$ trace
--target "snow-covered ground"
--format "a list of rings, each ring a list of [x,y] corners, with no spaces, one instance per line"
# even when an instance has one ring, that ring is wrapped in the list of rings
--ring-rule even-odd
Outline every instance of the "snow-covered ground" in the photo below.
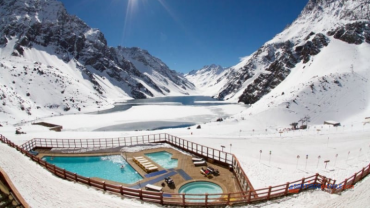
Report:
[[[319,173],[328,177],[335,179],[339,182],[359,171],[370,162],[370,124],[365,125],[359,120],[349,120],[342,122],[340,127],[331,127],[317,123],[310,124],[308,130],[286,131],[280,134],[284,127],[288,128],[289,124],[285,122],[284,111],[280,116],[270,115],[277,124],[272,126],[264,116],[254,115],[245,114],[249,109],[235,111],[235,106],[231,108],[226,106],[220,108],[236,115],[227,117],[223,122],[210,122],[202,125],[202,129],[195,129],[194,125],[190,130],[186,128],[178,129],[169,129],[154,131],[116,131],[112,132],[96,131],[92,132],[91,129],[112,124],[119,120],[154,120],[159,117],[166,117],[165,110],[171,115],[173,120],[179,120],[190,115],[198,118],[212,111],[212,106],[205,107],[183,106],[145,106],[133,108],[134,112],[126,111],[112,115],[108,114],[92,115],[71,115],[42,119],[43,121],[55,123],[67,127],[61,132],[51,132],[46,127],[34,126],[29,123],[23,124],[21,129],[28,134],[18,135],[14,134],[16,127],[8,125],[0,128],[2,134],[17,144],[22,144],[32,138],[106,138],[140,135],[144,135],[164,132],[214,148],[221,149],[221,144],[226,146],[225,151],[230,151],[236,155],[240,161],[244,170],[255,188],[263,188],[273,185],[277,185],[296,180]],[[30,205],[34,207],[65,206],[72,207],[99,207],[104,200],[104,206],[153,206],[149,204],[108,195],[90,188],[59,179],[6,145],[0,144],[2,155],[0,165],[9,175],[13,182]],[[365,183],[370,183],[366,180],[340,196],[318,191],[308,192],[276,201],[267,202],[262,205],[275,207],[288,206],[295,204],[308,207],[328,201],[338,206],[338,200],[356,200],[357,194],[365,190]],[[330,160],[326,168],[323,160]],[[315,198],[315,203],[307,203]],[[342,205],[352,205],[351,201]],[[365,200],[357,203],[370,203]],[[20,161],[14,166],[14,160]],[[73,191],[67,190],[76,190],[77,194]],[[260,160],[260,150],[262,151]]]

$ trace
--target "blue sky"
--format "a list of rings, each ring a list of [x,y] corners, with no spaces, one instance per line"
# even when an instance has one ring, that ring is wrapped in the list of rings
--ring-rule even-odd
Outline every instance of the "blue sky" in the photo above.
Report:
[[[100,29],[104,34],[109,46],[139,47],[147,50],[153,55],[159,58],[172,69],[185,73],[195,69],[199,69],[205,65],[218,64],[227,67],[237,64],[240,58],[249,55],[255,51],[296,19],[309,0],[61,0],[70,14],[76,15],[84,21],[91,27]]]

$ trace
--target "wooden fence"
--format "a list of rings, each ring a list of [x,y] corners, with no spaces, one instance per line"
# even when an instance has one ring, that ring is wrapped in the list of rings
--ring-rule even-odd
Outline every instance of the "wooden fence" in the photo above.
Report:
[[[227,153],[201,145],[167,134],[151,135],[125,138],[105,139],[33,139],[19,147],[0,134],[0,140],[24,154],[57,176],[64,179],[78,182],[112,193],[119,194],[123,196],[135,198],[145,201],[157,203],[164,205],[189,206],[223,206],[237,204],[245,204],[264,201],[301,192],[301,191],[311,189],[320,189],[332,193],[338,193],[352,186],[370,173],[370,164],[344,181],[338,184],[334,180],[318,174],[288,183],[255,190],[251,185],[238,160],[233,154]],[[244,192],[215,194],[179,194],[147,191],[143,190],[124,187],[120,185],[115,185],[81,176],[75,173],[70,172],[52,165],[33,155],[29,151],[37,147],[46,148],[89,148],[100,147],[109,148],[127,145],[145,144],[154,142],[164,142],[202,157],[215,160],[219,163],[231,165],[234,172]]]
[[[136,145],[152,143],[161,142],[166,142],[165,138],[165,134],[152,134],[154,135],[138,136],[133,137],[113,138],[87,139],[50,139],[36,138],[29,141],[20,146],[24,149],[29,151],[35,148],[93,148],[111,148]]]

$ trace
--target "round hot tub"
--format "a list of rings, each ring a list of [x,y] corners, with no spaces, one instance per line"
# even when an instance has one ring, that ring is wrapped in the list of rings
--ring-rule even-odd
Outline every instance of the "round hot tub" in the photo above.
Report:
[[[205,199],[205,194],[209,194],[208,199],[214,198],[218,198],[222,196],[217,194],[222,194],[223,192],[222,188],[218,185],[215,183],[204,181],[194,181],[196,182],[191,182],[184,185],[180,187],[179,192],[181,194],[186,194],[185,198],[187,199],[191,198],[193,199],[189,201],[204,201]],[[210,195],[212,194],[216,194],[217,195]]]

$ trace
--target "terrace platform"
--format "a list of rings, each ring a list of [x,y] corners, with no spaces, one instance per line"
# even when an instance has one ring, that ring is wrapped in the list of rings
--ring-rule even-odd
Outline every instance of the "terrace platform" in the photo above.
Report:
[[[144,189],[146,184],[152,184],[160,187],[164,182],[163,192],[168,193],[178,193],[179,188],[186,183],[196,181],[209,181],[218,184],[222,188],[224,193],[241,192],[237,181],[233,173],[229,170],[227,166],[222,166],[218,164],[213,164],[212,161],[207,161],[207,165],[219,170],[219,175],[208,178],[200,173],[201,167],[207,168],[204,166],[194,166],[192,159],[193,156],[187,153],[183,153],[180,151],[173,148],[161,148],[149,149],[136,152],[119,152],[120,148],[116,148],[108,151],[91,151],[87,153],[64,153],[61,151],[51,151],[51,149],[35,149],[40,153],[37,157],[41,158],[45,156],[92,156],[115,155],[121,154],[123,158],[127,157],[127,161],[144,179],[134,184],[125,184],[113,181],[105,180],[107,179],[93,178],[96,180],[105,181],[114,184],[126,186],[128,187]],[[178,159],[178,167],[170,169],[165,169],[144,155],[147,153],[160,152],[165,151],[171,153],[173,159]],[[158,167],[159,174],[148,174],[133,161],[133,157],[139,157],[143,156],[148,160]],[[170,187],[165,183],[164,178],[167,177],[171,177],[176,185]]]

